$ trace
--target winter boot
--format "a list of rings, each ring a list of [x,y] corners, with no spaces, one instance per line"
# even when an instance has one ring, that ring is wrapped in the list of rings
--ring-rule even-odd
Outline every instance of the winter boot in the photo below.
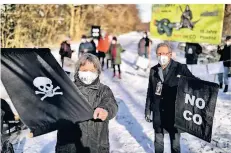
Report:
[[[113,72],[113,79],[116,75],[115,72],[114,74]]]
[[[221,90],[223,87],[223,83],[220,83],[219,86]]]
[[[228,90],[228,85],[225,85],[224,91],[222,92],[226,93]]]

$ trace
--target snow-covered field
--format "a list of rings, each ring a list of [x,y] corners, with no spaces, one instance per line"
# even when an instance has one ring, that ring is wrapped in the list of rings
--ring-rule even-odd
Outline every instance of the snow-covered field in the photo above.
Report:
[[[110,130],[110,137],[111,153],[154,153],[153,147],[154,135],[154,131],[152,127],[152,123],[147,123],[144,119],[144,109],[146,97],[146,93],[148,84],[148,72],[146,73],[141,70],[137,71],[133,68],[133,65],[136,57],[137,49],[137,44],[141,36],[133,31],[133,33],[119,36],[119,40],[126,51],[122,55],[122,63],[121,67],[122,71],[122,80],[112,79],[112,69],[105,69],[101,77],[101,81],[112,89],[119,106],[119,111],[116,117],[110,121],[109,132]],[[231,153],[231,91],[229,88],[229,92],[225,94],[221,91],[219,93],[214,120],[213,129],[212,142],[208,143],[204,141],[186,133],[182,133],[181,141],[182,153]],[[25,137],[28,131],[24,131],[19,135],[15,134],[11,137],[16,153],[55,153],[56,136],[56,132],[54,132],[34,138],[29,138]],[[153,40],[152,62],[152,66],[156,64],[155,49],[160,40]],[[176,49],[177,44],[173,43],[173,47],[176,51],[177,56],[176,60],[183,62],[185,61],[181,52]],[[170,153],[168,135],[165,135],[165,146],[165,153]],[[203,79],[210,80],[214,80],[214,76],[199,76]],[[54,56],[59,59],[58,51],[53,51]],[[73,45],[74,49],[79,47],[77,45]],[[76,52],[73,58],[77,59]]]

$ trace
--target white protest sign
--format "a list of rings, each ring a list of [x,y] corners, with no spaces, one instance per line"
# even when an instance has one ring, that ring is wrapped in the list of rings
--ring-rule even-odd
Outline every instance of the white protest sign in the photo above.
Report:
[[[75,71],[75,62],[71,59],[67,57],[64,57],[63,67],[64,71],[70,72],[74,73]]]
[[[217,74],[225,72],[224,71],[224,67],[223,62],[215,62],[217,63],[213,63],[207,64],[208,68],[208,73],[211,74]]]
[[[207,68],[207,66],[205,65],[198,65],[194,64],[196,65],[192,65],[192,74],[196,76],[203,76],[208,75]]]
[[[143,69],[147,69],[149,65],[149,59],[139,56],[137,61],[136,64],[137,66]]]

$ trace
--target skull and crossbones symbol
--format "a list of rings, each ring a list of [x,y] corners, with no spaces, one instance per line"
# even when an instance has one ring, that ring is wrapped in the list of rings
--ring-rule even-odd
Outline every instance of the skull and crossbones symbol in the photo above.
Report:
[[[33,85],[39,89],[41,91],[35,91],[36,96],[38,94],[43,94],[45,95],[41,98],[42,102],[45,98],[50,97],[52,97],[56,95],[63,95],[63,92],[57,92],[55,91],[61,88],[58,85],[57,87],[53,89],[54,86],[53,86],[52,82],[49,78],[45,77],[36,77],[33,82]]]

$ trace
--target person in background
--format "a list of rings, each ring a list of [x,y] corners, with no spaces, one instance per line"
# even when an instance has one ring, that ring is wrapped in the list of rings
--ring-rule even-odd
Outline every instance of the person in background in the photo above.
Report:
[[[86,41],[91,43],[91,46],[92,48],[90,53],[96,56],[97,56],[96,49],[96,45],[94,41],[92,36],[90,36],[86,39],[88,40]]]
[[[101,62],[102,69],[103,71],[104,65],[104,60],[106,56],[106,54],[108,51],[110,44],[110,42],[108,34],[105,33],[107,32],[102,31],[98,44],[97,51],[98,49],[98,57]]]
[[[109,64],[110,62],[110,66],[113,67],[113,66],[110,54],[109,53],[108,51],[106,54],[106,65],[108,70],[109,68]]]
[[[222,55],[220,56],[220,60],[218,61],[223,61],[224,69],[224,73],[222,73],[218,74],[218,77],[220,88],[223,88],[223,79],[224,77],[224,81],[225,87],[223,92],[227,92],[228,90],[228,83],[229,85],[228,78],[229,69],[231,66],[231,36],[227,36],[226,39],[226,43],[223,49],[220,49],[220,47],[218,47],[218,54]]]
[[[62,66],[63,68],[64,61],[64,57],[66,57],[71,58],[72,56],[73,51],[71,50],[71,46],[70,42],[71,44],[71,39],[72,38],[68,37],[65,39],[66,40],[62,42],[61,45],[59,52],[59,53],[61,57]],[[69,75],[70,75],[70,72],[65,72]]]
[[[82,35],[81,42],[79,46],[79,48],[78,57],[82,56],[82,54],[88,51],[87,48],[87,39],[86,35]]]
[[[197,43],[187,43],[189,42],[186,43],[185,52],[186,64],[197,64],[198,59],[198,55],[202,53],[202,47]]]
[[[147,91],[147,95],[145,109],[145,119],[148,123],[153,121],[153,127],[155,131],[155,143],[154,141],[155,149],[155,153],[164,153],[164,135],[167,131],[170,135],[171,149],[172,153],[180,153],[180,131],[174,127],[175,117],[175,103],[176,97],[179,78],[177,77],[180,75],[195,78],[189,70],[188,71],[187,65],[177,62],[171,59],[172,53],[171,46],[167,43],[160,43],[157,47],[156,52],[159,64],[151,68],[150,72],[148,89]],[[153,115],[151,119],[151,114]]]
[[[119,76],[118,76],[120,80],[121,78],[121,71],[120,67],[121,61],[121,53],[125,51],[123,49],[122,47],[118,42],[116,37],[113,37],[112,40],[111,44],[109,48],[108,55],[109,53],[109,58],[111,59],[113,67],[113,77],[117,76],[116,75],[116,67],[115,69],[116,65],[118,68]]]
[[[149,57],[150,59],[150,53],[152,41],[148,38],[148,35],[146,31],[145,33],[144,31],[143,36],[140,40],[138,44],[138,56],[136,61],[137,61],[139,56],[143,57],[143,56],[148,59]],[[138,69],[139,69],[139,67],[135,68]]]
[[[97,57],[88,53],[86,53],[81,56],[77,62],[76,67],[75,81],[74,82],[79,89],[81,93],[85,96],[94,111],[94,113],[91,120],[86,121],[78,123],[67,123],[62,126],[58,129],[57,136],[56,153],[109,153],[110,149],[109,140],[109,129],[108,125],[110,120],[115,117],[118,111],[118,106],[113,94],[110,88],[100,82],[101,66],[99,61]]]
[[[13,105],[9,103],[4,99],[1,98],[1,111],[4,113],[2,117],[3,117],[1,121],[1,132],[3,135],[2,131],[3,133],[3,121],[6,124],[8,124],[8,128],[11,129],[13,127],[15,127],[15,130],[19,130],[28,128],[21,122],[19,115],[16,111]],[[10,130],[8,134],[12,134],[10,132]]]
[[[87,40],[86,43],[85,48],[86,46],[86,51],[83,53],[89,53],[93,54],[94,52],[94,47],[92,43],[91,44],[92,39],[91,36],[88,36],[86,40]]]

